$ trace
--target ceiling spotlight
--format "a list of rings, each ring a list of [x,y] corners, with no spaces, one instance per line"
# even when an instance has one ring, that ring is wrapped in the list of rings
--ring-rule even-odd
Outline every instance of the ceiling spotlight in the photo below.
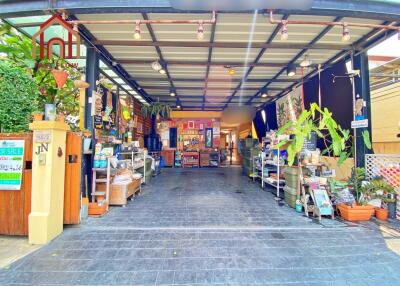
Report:
[[[199,21],[197,32],[197,39],[199,40],[203,40],[204,38],[204,26],[203,21]]]
[[[308,55],[305,55],[303,59],[300,63],[300,66],[303,67],[307,67],[311,66],[312,62],[309,58]]]
[[[162,69],[162,65],[160,64],[158,60],[157,60],[151,63],[151,65],[152,69],[158,72],[159,71]]]
[[[163,68],[161,68],[158,72],[163,75],[166,74],[166,70]]]
[[[343,25],[342,40],[343,42],[347,42],[349,41],[351,37],[350,36],[349,28],[347,23],[344,23]]]
[[[117,66],[117,62],[113,61],[112,62],[112,66],[115,67]]]
[[[176,95],[176,93],[174,89],[172,87],[170,90],[170,95],[171,97],[175,97]]]
[[[287,23],[286,21],[282,21],[282,25],[280,39],[283,40],[287,40],[288,38],[288,34]]]
[[[261,97],[264,98],[266,98],[268,95],[267,91],[265,88],[261,93]]]
[[[176,103],[176,108],[179,109],[181,108],[181,104],[179,100],[177,100]]]
[[[134,35],[134,39],[136,40],[140,40],[141,38],[140,22],[141,21],[136,21],[136,23]]]
[[[228,72],[230,73],[228,74],[232,76],[235,75],[236,72],[234,68],[230,68]]]
[[[291,77],[296,75],[296,65],[292,64],[289,64],[287,67],[287,76]]]

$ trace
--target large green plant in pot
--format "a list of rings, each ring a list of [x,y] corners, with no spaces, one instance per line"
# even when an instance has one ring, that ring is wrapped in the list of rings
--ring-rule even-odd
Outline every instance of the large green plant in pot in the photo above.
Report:
[[[23,68],[13,65],[9,62],[5,61],[0,61],[0,132],[22,132],[27,131],[32,112],[36,110],[38,105],[39,92],[34,80],[27,74]]]
[[[334,119],[331,112],[327,108],[321,109],[317,103],[312,103],[309,109],[305,109],[300,115],[296,121],[289,121],[278,130],[277,135],[288,134],[293,139],[285,139],[275,146],[275,148],[288,144],[287,150],[288,154],[288,164],[292,166],[296,158],[302,150],[305,139],[310,139],[312,132],[314,132],[323,141],[325,148],[322,152],[322,155],[325,155],[339,157],[338,164],[340,165],[354,153],[352,141],[353,137],[350,131],[342,128]],[[364,144],[369,150],[371,147],[369,132],[366,129],[363,133]]]

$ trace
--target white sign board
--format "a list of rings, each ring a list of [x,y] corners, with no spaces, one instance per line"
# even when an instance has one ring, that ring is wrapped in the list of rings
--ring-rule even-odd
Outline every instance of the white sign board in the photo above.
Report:
[[[0,140],[0,190],[20,190],[21,187],[24,158],[24,140]]]
[[[364,128],[368,127],[368,119],[363,119],[365,120],[356,120],[351,122],[351,128],[355,129],[360,128]]]

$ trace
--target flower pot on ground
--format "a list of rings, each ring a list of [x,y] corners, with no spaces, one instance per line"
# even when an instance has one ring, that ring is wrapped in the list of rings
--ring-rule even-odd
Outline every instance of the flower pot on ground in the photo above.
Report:
[[[348,221],[369,221],[374,212],[374,207],[370,205],[363,205],[365,206],[357,205],[351,205],[351,206],[344,204],[338,204],[337,207],[339,213],[342,218]]]
[[[43,112],[33,112],[32,115],[33,121],[42,121],[43,119],[43,114],[44,116]]]
[[[387,209],[383,208],[376,208],[375,210],[375,214],[376,218],[383,221],[387,221],[388,219],[388,215],[389,213]]]

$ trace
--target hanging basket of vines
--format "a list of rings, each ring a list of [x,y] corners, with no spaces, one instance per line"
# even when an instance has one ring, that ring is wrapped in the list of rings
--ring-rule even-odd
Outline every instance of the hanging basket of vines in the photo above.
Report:
[[[169,118],[170,116],[171,108],[169,105],[160,103],[154,103],[150,105],[142,105],[141,110],[143,117],[153,116],[153,115],[157,117],[159,116],[162,118]]]

